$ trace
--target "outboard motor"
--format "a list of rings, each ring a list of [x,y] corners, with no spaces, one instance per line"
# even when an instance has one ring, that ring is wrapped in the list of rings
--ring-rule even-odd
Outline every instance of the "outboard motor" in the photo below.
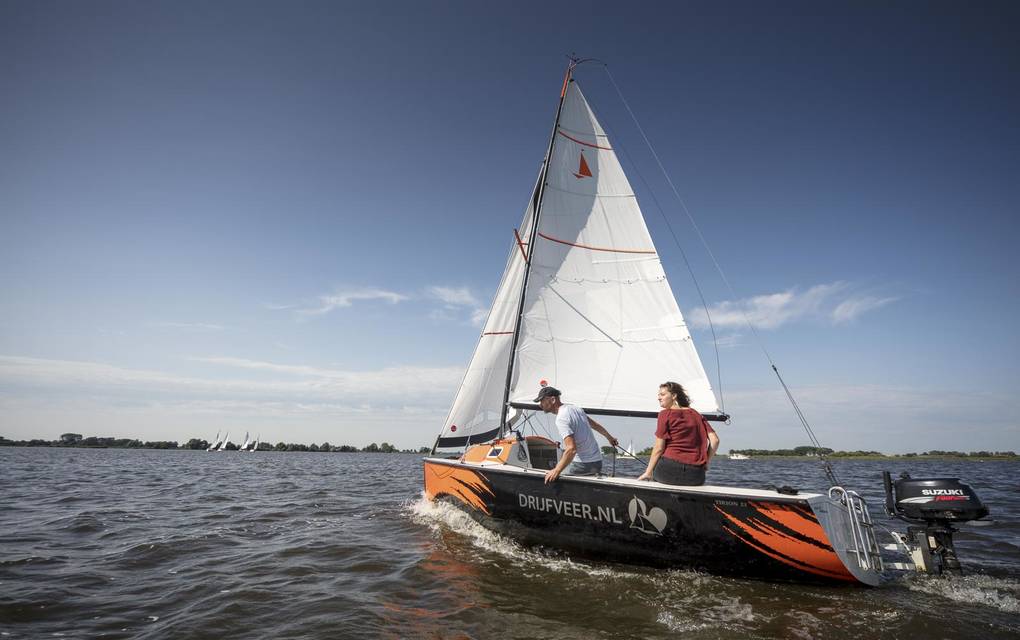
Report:
[[[918,569],[933,574],[947,572],[962,574],[961,566],[956,555],[953,543],[954,524],[977,520],[988,515],[989,511],[970,487],[956,478],[936,478],[914,479],[904,472],[894,483],[888,471],[883,471],[883,478],[886,495],[886,511],[888,515],[916,525],[908,527],[906,535],[894,534],[898,542],[906,547]]]

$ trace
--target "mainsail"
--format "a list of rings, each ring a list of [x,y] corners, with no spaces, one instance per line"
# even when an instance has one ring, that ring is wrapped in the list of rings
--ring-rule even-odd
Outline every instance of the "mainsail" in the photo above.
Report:
[[[655,411],[657,386],[668,379],[682,383],[696,409],[706,414],[718,411],[717,401],[666,277],[632,189],[604,131],[575,81],[568,84],[549,156],[533,246],[528,246],[537,202],[538,184],[510,250],[504,274],[476,350],[437,445],[441,449],[490,439],[498,433],[510,357],[514,358],[509,394],[510,403],[531,404],[540,385],[551,384],[563,392],[564,401],[589,408],[624,412]],[[532,253],[516,351],[510,354],[525,274],[527,253]]]

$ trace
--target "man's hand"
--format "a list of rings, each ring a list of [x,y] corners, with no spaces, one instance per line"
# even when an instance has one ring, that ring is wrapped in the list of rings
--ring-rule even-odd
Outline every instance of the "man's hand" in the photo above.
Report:
[[[552,469],[545,474],[544,484],[549,484],[555,482],[559,476],[561,471],[557,469]]]

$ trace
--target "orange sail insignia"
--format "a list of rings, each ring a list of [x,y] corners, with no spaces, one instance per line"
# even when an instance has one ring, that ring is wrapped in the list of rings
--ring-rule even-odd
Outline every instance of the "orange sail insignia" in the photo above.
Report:
[[[576,178],[580,179],[584,177],[593,177],[589,167],[586,161],[582,151],[580,154],[580,160],[578,172],[573,174]]]

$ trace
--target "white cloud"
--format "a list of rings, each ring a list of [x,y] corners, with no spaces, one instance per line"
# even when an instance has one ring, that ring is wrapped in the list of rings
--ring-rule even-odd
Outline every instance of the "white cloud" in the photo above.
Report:
[[[337,291],[333,293],[318,296],[318,305],[308,308],[298,309],[295,313],[302,317],[322,315],[339,308],[351,307],[355,301],[364,300],[382,300],[394,304],[407,300],[407,296],[394,292],[378,289],[360,289],[349,291]]]
[[[221,331],[225,330],[225,327],[221,325],[209,323],[193,323],[171,322],[155,322],[152,326],[167,328],[197,331]]]
[[[428,294],[433,297],[448,305],[477,307],[480,304],[467,287],[456,288],[440,286],[432,286],[427,289]]]
[[[879,308],[895,301],[899,298],[892,297],[880,298],[872,296],[860,296],[862,297],[853,298],[846,300],[838,305],[832,312],[832,320],[837,324],[842,324],[851,322],[862,314]]]
[[[745,328],[749,320],[757,329],[775,329],[790,323],[811,319],[828,321],[837,324],[848,322],[867,312],[893,302],[898,298],[888,297],[883,298],[856,293],[848,282],[837,281],[832,283],[816,285],[802,291],[794,288],[782,292],[756,296],[742,300],[721,302],[709,309],[711,319],[716,328]],[[696,308],[689,313],[691,325],[697,328],[709,327],[708,318],[704,309]]]
[[[177,401],[212,398],[221,401],[256,398],[260,401],[319,403],[339,403],[345,406],[391,407],[414,403],[439,409],[446,406],[462,377],[463,369],[459,367],[427,367],[401,366],[365,371],[348,371],[223,357],[191,358],[193,361],[286,376],[272,379],[212,378],[179,375],[144,369],[134,369],[94,362],[57,360],[0,355],[0,382],[12,388],[16,385],[63,388],[75,392],[103,393],[123,397],[138,394],[165,394]]]
[[[437,300],[442,303],[443,307],[432,312],[429,316],[436,320],[444,320],[462,317],[462,313],[466,310],[468,322],[473,326],[479,327],[483,324],[488,313],[488,309],[480,303],[468,288],[464,287],[431,286],[426,289],[426,295],[430,298]]]
[[[792,388],[794,395],[822,446],[845,450],[875,450],[887,453],[924,451],[933,449],[966,451],[981,450],[1017,450],[1020,433],[1015,417],[1020,411],[1020,401],[1011,394],[986,392],[958,393],[943,389],[873,385],[817,385]],[[732,428],[725,426],[718,427],[723,443],[721,449],[748,447],[774,449],[810,444],[806,433],[779,385],[771,389],[733,389],[726,392],[726,409],[733,417]],[[961,424],[972,425],[967,429],[960,429]]]

